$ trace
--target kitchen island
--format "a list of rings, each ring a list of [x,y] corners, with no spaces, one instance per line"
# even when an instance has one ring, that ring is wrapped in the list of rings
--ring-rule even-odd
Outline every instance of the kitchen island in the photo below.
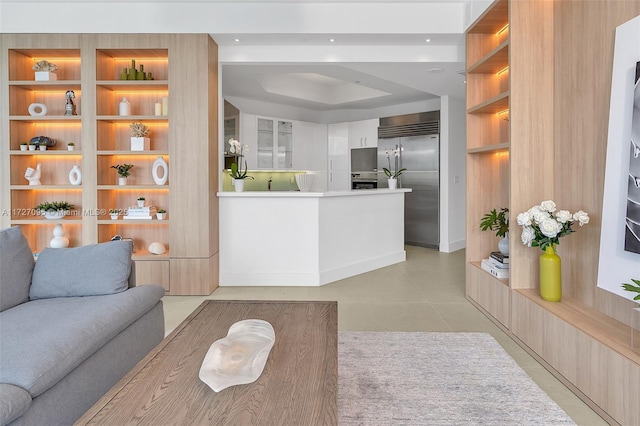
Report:
[[[219,286],[318,286],[407,260],[404,245],[404,197],[411,189],[374,189],[368,190],[333,192],[266,191],[244,192],[219,192],[220,258]]]

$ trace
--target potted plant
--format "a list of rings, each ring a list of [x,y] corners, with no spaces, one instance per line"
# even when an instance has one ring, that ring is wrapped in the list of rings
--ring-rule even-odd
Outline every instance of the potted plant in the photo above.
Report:
[[[639,302],[637,303],[640,303],[640,279],[632,279],[630,280],[634,283],[633,284],[627,283],[623,283],[622,286],[625,290],[630,292],[639,293],[632,299]]]
[[[127,183],[127,177],[131,175],[130,170],[135,166],[131,164],[117,164],[110,167],[116,169],[119,176],[118,180],[118,184],[121,185],[126,185]]]
[[[238,141],[233,138],[229,139],[230,152],[237,155],[237,159],[238,161],[231,164],[231,171],[230,175],[233,179],[232,183],[234,186],[236,192],[242,192],[244,188],[244,179],[253,179],[253,177],[247,175],[247,161],[244,159],[244,170],[242,170],[242,162],[249,149],[248,145],[243,145]],[[241,165],[239,169],[238,163]]]
[[[74,151],[75,148],[75,144],[73,142],[69,142],[67,145],[68,152],[69,151]]]
[[[39,150],[41,151],[45,151],[47,150],[47,146],[45,144],[41,143],[39,146]]]
[[[137,200],[138,207],[144,207],[145,199],[145,197],[138,197]]]
[[[142,151],[150,149],[150,137],[149,139],[150,132],[147,126],[141,123],[133,123],[129,126],[132,132],[131,143],[131,151]]]
[[[40,60],[33,65],[32,68],[35,72],[35,81],[53,81],[57,80],[57,76],[53,71],[57,70],[57,66],[54,64],[46,60]]]
[[[166,211],[165,209],[159,209],[156,214],[158,220],[163,220],[165,219]]]
[[[28,143],[26,142],[21,142],[20,145],[20,150],[23,151],[27,151],[28,149]]]
[[[34,208],[40,213],[38,214],[44,215],[46,219],[61,219],[66,215],[68,211],[75,207],[74,205],[69,203],[65,201],[54,201],[52,202],[44,202],[39,204]]]
[[[109,211],[111,219],[113,220],[117,220],[119,215],[119,213],[118,209],[110,209]]]
[[[35,141],[30,141],[28,147],[29,151],[36,151],[37,146]]]
[[[397,179],[403,172],[408,169],[404,168],[398,169],[399,165],[400,149],[394,149],[392,150],[384,150],[388,161],[388,168],[383,168],[383,170],[388,179],[388,185],[389,189],[397,189]],[[392,170],[391,163],[391,156],[395,157],[394,158],[394,167]]]
[[[498,212],[495,208],[483,216],[480,223],[480,229],[483,231],[491,230],[492,231],[496,231],[496,236],[500,237],[501,239],[498,244],[498,249],[503,255],[508,256],[509,252],[509,244],[508,237],[509,225],[508,208],[504,207]]]

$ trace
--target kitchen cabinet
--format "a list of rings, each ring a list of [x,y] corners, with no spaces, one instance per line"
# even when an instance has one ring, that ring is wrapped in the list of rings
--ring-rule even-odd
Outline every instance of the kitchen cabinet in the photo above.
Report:
[[[293,166],[293,121],[288,121],[261,117],[257,117],[257,165],[258,169],[291,169]]]
[[[350,189],[349,154],[349,123],[338,123],[328,125],[328,176],[327,178],[329,191],[344,191]]]
[[[379,120],[377,117],[376,119],[371,119],[352,122],[348,123],[348,132],[349,148],[358,148],[377,147]]]

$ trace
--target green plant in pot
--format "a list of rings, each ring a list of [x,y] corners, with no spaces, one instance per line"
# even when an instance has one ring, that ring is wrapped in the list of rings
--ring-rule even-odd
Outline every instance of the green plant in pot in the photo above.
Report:
[[[630,292],[637,293],[639,293],[632,299],[639,302],[637,303],[640,303],[640,280],[636,279],[631,279],[631,280],[633,284],[627,283],[623,283],[622,286],[625,290]]]
[[[495,209],[492,210],[483,216],[480,223],[480,229],[483,231],[496,231],[496,236],[502,238],[498,244],[499,251],[504,255],[508,255],[509,251],[509,243],[508,239],[509,225],[509,217],[508,215],[509,209],[503,206],[499,211]]]
[[[58,219],[64,217],[68,211],[74,208],[74,205],[65,201],[55,201],[51,202],[44,202],[39,204],[34,208],[48,219]]]
[[[119,185],[126,185],[126,179],[130,176],[131,172],[129,171],[135,166],[131,164],[115,164],[117,165],[113,165],[110,167],[116,169],[117,172],[119,176],[119,182],[118,180]]]

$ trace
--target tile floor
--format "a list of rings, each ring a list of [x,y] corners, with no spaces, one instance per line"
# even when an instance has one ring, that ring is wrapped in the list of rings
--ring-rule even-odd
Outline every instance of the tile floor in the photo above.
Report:
[[[364,331],[431,331],[486,332],[491,334],[532,378],[543,389],[557,402],[578,425],[607,425],[602,419],[465,299],[464,250],[449,254],[414,246],[406,246],[408,261],[319,287],[220,287],[209,296],[165,296],[164,301],[166,331],[172,330],[196,308],[204,299],[255,300],[338,300],[339,330]]]

